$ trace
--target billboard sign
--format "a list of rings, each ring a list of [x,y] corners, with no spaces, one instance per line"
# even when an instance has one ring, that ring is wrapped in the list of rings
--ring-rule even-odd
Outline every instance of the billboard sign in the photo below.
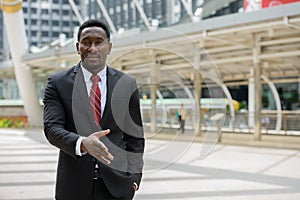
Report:
[[[259,10],[262,8],[265,8],[277,6],[290,3],[300,2],[300,0],[244,0],[244,12],[249,12]]]
[[[262,8],[272,7],[284,4],[292,3],[296,2],[300,2],[300,0],[262,0]]]

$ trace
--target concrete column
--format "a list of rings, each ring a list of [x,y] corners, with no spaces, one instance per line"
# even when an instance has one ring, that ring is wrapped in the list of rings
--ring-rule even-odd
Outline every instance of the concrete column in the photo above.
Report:
[[[194,114],[196,121],[197,119],[195,126],[196,124],[195,134],[200,135],[201,133],[201,115],[202,117],[201,108],[201,104],[202,86],[201,76],[199,72],[200,71],[196,71],[195,73],[194,88],[194,92],[196,104],[196,107],[194,111],[195,112]]]
[[[194,87],[195,105],[196,107],[193,114],[194,115],[194,119],[198,121],[195,122],[195,128],[196,126],[195,133],[196,135],[200,135],[201,133],[201,115],[202,117],[201,110],[201,104],[202,86],[202,80],[200,72],[200,64],[201,60],[200,47],[196,44],[194,47],[194,65],[195,69],[194,78]]]
[[[42,127],[42,110],[37,93],[32,73],[30,68],[25,65],[22,61],[23,54],[27,51],[28,47],[27,39],[26,35],[23,14],[22,9],[22,1],[16,1],[2,0],[2,6],[4,21],[6,27],[7,35],[10,47],[10,51],[14,65],[15,74],[18,85],[24,104],[24,108],[29,121],[31,127]]]
[[[254,109],[255,103],[255,97],[254,92],[255,94],[254,77],[254,68],[251,68],[250,70],[250,74],[248,88],[248,125],[250,129],[254,128],[254,113],[255,107]]]
[[[151,92],[151,124],[150,129],[151,133],[155,133],[156,132],[157,124],[157,108],[156,103],[157,95],[158,83],[159,77],[158,79],[159,74],[158,71],[158,67],[155,56],[153,50],[149,50],[149,55],[152,56],[152,60],[150,71],[150,80],[151,84],[150,88]]]
[[[260,37],[254,35],[253,40],[254,44],[253,49],[253,58],[254,78],[254,88],[255,94],[254,92],[255,99],[254,97],[255,102],[254,109],[255,107],[254,114],[254,140],[256,141],[260,141],[261,139],[261,108],[262,100],[261,93],[262,89],[261,80],[261,62],[259,58],[259,56],[261,52],[261,48],[259,45]]]

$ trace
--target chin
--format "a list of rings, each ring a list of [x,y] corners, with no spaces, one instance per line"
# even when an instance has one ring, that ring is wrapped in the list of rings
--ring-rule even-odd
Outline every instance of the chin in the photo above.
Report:
[[[94,63],[84,62],[82,63],[85,68],[90,71],[100,71],[103,67],[98,63]]]

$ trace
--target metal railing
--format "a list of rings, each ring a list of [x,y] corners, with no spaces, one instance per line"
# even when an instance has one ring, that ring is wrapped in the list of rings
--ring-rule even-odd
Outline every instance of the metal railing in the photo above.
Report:
[[[281,130],[276,130],[277,116],[278,118],[277,112],[273,110],[261,110],[261,130],[262,134],[270,134],[293,135],[300,135],[300,110],[288,111],[286,110],[281,112],[281,121],[280,119],[281,126]],[[234,121],[230,115],[230,112],[223,111],[210,110],[202,114],[200,119],[201,123],[201,129],[204,130],[213,129],[217,129],[219,125],[215,120],[211,120],[213,116],[218,113],[224,113],[224,118],[220,120],[222,121],[222,132],[229,132],[250,133],[254,132],[253,128],[249,123],[249,115],[247,111],[241,112],[235,112]],[[157,113],[157,127],[171,128],[171,129],[180,127],[178,121],[176,117],[176,110],[169,109],[167,113],[164,113],[164,117],[161,113]],[[145,126],[150,126],[151,120],[150,113],[148,109],[143,109],[143,120]],[[188,117],[186,121],[186,129],[192,131],[193,127],[192,110],[187,110],[188,114]]]

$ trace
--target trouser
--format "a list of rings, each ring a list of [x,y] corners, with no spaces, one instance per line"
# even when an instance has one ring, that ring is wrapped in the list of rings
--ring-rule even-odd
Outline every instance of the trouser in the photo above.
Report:
[[[125,197],[119,198],[113,197],[109,191],[108,190],[102,178],[99,178],[94,180],[93,191],[93,200],[132,200],[135,193],[133,186],[131,189]]]
[[[185,128],[185,120],[181,120],[180,125],[181,133],[184,133],[185,129],[184,126]]]

